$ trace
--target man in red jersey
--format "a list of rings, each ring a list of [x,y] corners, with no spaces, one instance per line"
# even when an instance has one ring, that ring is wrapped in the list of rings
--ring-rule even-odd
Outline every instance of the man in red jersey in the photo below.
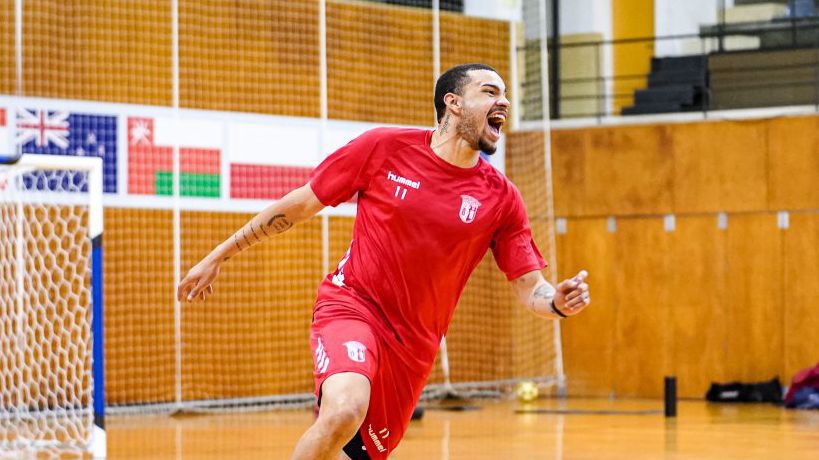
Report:
[[[327,276],[319,288],[311,328],[315,389],[320,405],[318,418],[297,443],[292,459],[386,459],[401,440],[432,366],[441,338],[446,332],[459,297],[468,278],[489,248],[499,267],[515,287],[522,303],[534,313],[551,319],[575,315],[590,303],[585,270],[552,288],[540,272],[546,265],[533,241],[522,198],[516,187],[480,156],[480,152],[494,153],[510,106],[502,78],[489,66],[471,63],[447,70],[436,83],[435,102],[439,125],[435,131],[384,127],[366,132],[325,159],[312,174],[309,183],[293,191],[258,214],[189,271],[178,287],[178,298],[191,301],[209,296],[222,262],[250,246],[315,215],[325,206],[334,206],[358,196],[357,212],[351,245],[335,271]]]

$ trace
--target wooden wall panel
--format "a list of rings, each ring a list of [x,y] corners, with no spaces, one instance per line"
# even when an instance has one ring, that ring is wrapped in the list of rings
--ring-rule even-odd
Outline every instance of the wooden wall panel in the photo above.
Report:
[[[796,372],[819,362],[819,290],[819,214],[814,212],[805,214],[790,214],[790,228],[783,232],[784,246],[783,295],[781,309],[784,314],[784,370],[781,376],[788,385]]]
[[[518,134],[508,137],[508,150],[513,153],[506,156],[505,171],[508,178],[518,187],[524,202],[530,222],[534,239],[544,257],[549,261],[549,255],[554,250],[552,237],[554,221],[550,218],[546,175],[545,154],[543,142],[544,136],[536,132]]]
[[[181,0],[179,8],[180,98],[181,107],[315,117],[320,116],[318,4],[317,0],[297,0],[285,2],[260,2],[253,0]],[[172,28],[170,0],[151,0],[137,4],[123,0],[100,2],[89,0],[64,5],[48,0],[25,1],[24,91],[25,95],[157,105],[172,105]],[[327,7],[328,80],[329,117],[339,119],[430,126],[434,123],[431,13],[424,9],[329,0]],[[509,23],[446,13],[442,14],[442,67],[468,61],[480,61],[495,66],[507,79],[509,71]],[[0,6],[0,17],[7,17],[0,29],[0,57],[0,94],[15,93],[13,1],[5,0]]]
[[[510,372],[511,366],[509,362],[513,355],[511,336],[513,309],[522,309],[512,295],[511,288],[503,275],[497,267],[489,252],[472,274],[459,301],[447,334],[447,346],[452,382],[473,381],[485,381],[511,378]],[[430,382],[439,382],[441,377],[440,363],[436,363]]]
[[[672,242],[668,256],[672,274],[667,286],[671,297],[671,321],[667,332],[671,341],[671,364],[669,372],[677,377],[678,397],[703,398],[711,381],[724,381],[727,351],[725,338],[732,327],[728,310],[721,304],[727,293],[726,231],[718,228],[716,215],[702,216],[685,216],[676,218],[676,230],[669,234]]]
[[[61,2],[46,0],[32,0],[23,3],[23,27],[25,31],[23,54],[24,95],[159,105],[170,105],[172,101],[172,70],[170,0],[152,0],[135,3],[128,0]]]
[[[545,176],[546,172],[545,161],[545,153],[543,141],[544,137],[541,132],[518,132],[509,134],[506,139],[507,145],[507,154],[505,160],[506,176],[515,183],[522,195],[530,220],[542,215],[545,204],[546,187]]]
[[[509,305],[510,316],[512,327],[508,338],[511,342],[510,368],[508,370],[510,376],[525,377],[551,376],[555,375],[555,363],[556,351],[554,339],[556,331],[552,320],[546,320],[533,314],[523,307],[517,297],[509,287],[509,283],[504,281],[505,286],[500,286],[496,288],[500,297],[497,301],[497,305],[502,307]],[[534,230],[534,234],[538,234],[538,230]],[[539,244],[541,248],[547,247]],[[544,276],[549,277],[544,271]],[[539,225],[533,225],[534,229]],[[547,254],[545,248],[543,254]]]
[[[353,230],[355,221],[354,217],[333,216],[328,218],[329,238],[328,271],[333,272],[343,258],[350,247],[353,236]]]
[[[507,89],[511,93],[509,58],[509,22],[485,19],[446,12],[441,12],[440,17],[440,69],[442,73],[454,66],[467,63],[481,63],[489,65],[496,69],[507,84]],[[430,90],[431,95],[434,88],[434,82]],[[511,99],[511,94],[507,96]]]
[[[16,68],[15,45],[15,14],[14,10],[15,4],[15,0],[0,0],[0,94],[15,94],[16,90]]]
[[[670,140],[668,133],[669,128],[661,125],[606,128],[590,130],[590,148],[584,164],[586,211],[589,215],[610,215],[659,214],[672,212],[673,207],[672,196],[672,157],[669,153]]]
[[[184,304],[182,317],[183,361],[182,383],[184,400],[247,397],[277,394],[312,392],[312,359],[309,347],[309,328],[317,287],[323,275],[321,269],[321,219],[316,217],[226,262],[214,287],[215,293],[206,303]],[[185,271],[252,217],[246,214],[202,212],[182,212],[182,266]]]
[[[557,130],[552,132],[551,138],[552,146],[552,170],[555,214],[559,216],[573,217],[586,215],[586,210],[590,203],[586,198],[584,185],[586,165],[591,135],[590,130]],[[510,140],[515,136],[533,136],[529,133],[516,133],[507,136],[507,155],[516,155],[517,144]]]
[[[668,128],[671,144],[669,154],[673,155],[674,210],[679,213],[694,212],[729,212],[765,210],[767,202],[767,121],[752,121],[738,122],[724,121],[717,124],[708,122],[673,125]]]
[[[740,122],[727,121],[628,127],[613,127],[555,130],[552,135],[556,209],[559,216],[567,216],[569,230],[590,215],[648,216],[660,213],[677,213],[677,229],[664,240],[648,235],[622,235],[631,220],[618,219],[618,252],[629,246],[635,261],[616,273],[615,296],[617,303],[611,388],[619,394],[658,395],[660,376],[632,366],[633,357],[619,355],[624,344],[644,348],[644,342],[667,350],[652,350],[647,359],[653,369],[657,363],[666,362],[665,371],[678,375],[680,396],[701,398],[710,381],[757,381],[779,375],[786,381],[798,370],[815,363],[815,298],[819,298],[816,272],[815,211],[819,205],[816,183],[819,176],[819,116]],[[619,291],[631,277],[645,284],[653,276],[647,268],[666,268],[665,294],[653,292],[654,299],[667,295],[671,316],[633,317]],[[595,353],[583,351],[582,315],[564,326],[565,363],[568,375],[593,374],[609,364],[588,361]],[[808,210],[807,214],[791,213],[791,229],[777,229],[775,210]],[[560,263],[584,257],[585,247],[561,247]],[[515,133],[516,140],[508,143],[508,154],[514,155],[526,143],[517,141],[533,134]],[[717,230],[716,211],[728,211],[728,230]],[[570,392],[590,391],[586,381]],[[617,252],[618,263],[624,263],[624,253]],[[571,232],[560,241],[572,240]]]
[[[760,121],[727,121],[619,127],[601,127],[555,130],[552,135],[553,175],[555,182],[555,207],[557,215],[566,216],[635,215],[676,213],[742,212],[815,209],[819,207],[819,187],[815,187],[819,171],[819,116],[782,118]],[[525,144],[513,141],[508,144],[509,154],[513,155]],[[508,139],[521,138],[535,134],[513,133]]]
[[[615,319],[614,382],[614,391],[618,397],[638,396],[647,397],[662,396],[663,378],[670,370],[671,303],[672,299],[668,285],[672,275],[672,269],[668,254],[673,237],[663,229],[663,220],[658,218],[635,218],[631,219],[618,219],[616,237],[616,258],[618,265],[615,275],[617,306]]]
[[[104,268],[106,399],[112,405],[169,402],[174,401],[175,387],[174,307],[172,211],[121,209],[105,209]]]
[[[517,185],[526,206],[534,239],[540,251],[548,261],[554,250],[554,222],[549,216],[549,207],[545,176],[546,170],[543,140],[544,136],[538,133],[530,133],[509,141],[514,144],[515,155],[506,155],[506,175]],[[511,361],[510,376],[537,376],[554,374],[554,358],[556,351],[553,338],[556,332],[553,324],[549,321],[540,320],[518,305],[519,301],[513,297],[507,287],[499,287],[497,305],[510,305],[511,333],[509,339],[511,343]]]
[[[727,258],[728,270],[726,295],[715,304],[715,308],[722,308],[726,311],[729,327],[726,336],[725,360],[727,380],[757,381],[783,374],[783,341],[782,238],[781,231],[777,229],[776,214],[732,215],[728,222],[727,237]]]
[[[559,280],[570,278],[583,268],[588,272],[592,304],[580,315],[561,321],[561,330],[565,372],[567,379],[569,394],[575,396],[609,396],[613,387],[613,369],[615,329],[617,310],[626,306],[618,304],[615,274],[619,267],[619,262],[616,257],[615,234],[608,231],[606,218],[570,220],[567,225],[567,232],[558,236],[558,252]]]
[[[319,85],[319,17],[318,2],[314,0],[292,0],[285,2],[262,2],[254,0],[182,0],[179,5],[180,101],[182,107],[316,117],[320,116]]]
[[[434,120],[433,88],[432,29],[431,14],[429,10],[364,3],[350,3],[332,0],[327,2],[327,40],[328,102],[329,118],[337,119],[431,126]]]
[[[768,158],[770,197],[769,210],[798,209],[819,209],[819,116],[774,119],[767,122],[769,127]]]

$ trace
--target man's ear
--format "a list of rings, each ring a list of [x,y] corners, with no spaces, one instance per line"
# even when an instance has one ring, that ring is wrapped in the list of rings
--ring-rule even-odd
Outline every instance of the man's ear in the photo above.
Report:
[[[444,97],[444,102],[447,107],[456,115],[460,116],[462,108],[461,103],[461,97],[453,93],[447,93]]]

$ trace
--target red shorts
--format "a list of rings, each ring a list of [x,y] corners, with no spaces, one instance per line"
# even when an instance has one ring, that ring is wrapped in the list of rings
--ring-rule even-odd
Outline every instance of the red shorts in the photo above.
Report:
[[[359,431],[371,460],[386,459],[398,444],[405,432],[428,375],[410,371],[386,342],[376,328],[372,327],[368,318],[351,307],[349,297],[337,303],[323,299],[317,305],[311,327],[310,342],[313,353],[315,392],[319,398],[323,382],[331,375],[342,372],[354,372],[365,376],[371,381],[371,393],[367,415]]]

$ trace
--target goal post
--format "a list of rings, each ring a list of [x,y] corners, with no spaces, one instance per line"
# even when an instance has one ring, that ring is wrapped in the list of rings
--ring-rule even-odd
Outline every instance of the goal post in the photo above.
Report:
[[[0,451],[36,456],[46,452],[90,452],[94,458],[105,458],[103,334],[102,237],[103,231],[103,165],[101,158],[49,155],[23,155],[16,162],[0,165],[0,316]]]

